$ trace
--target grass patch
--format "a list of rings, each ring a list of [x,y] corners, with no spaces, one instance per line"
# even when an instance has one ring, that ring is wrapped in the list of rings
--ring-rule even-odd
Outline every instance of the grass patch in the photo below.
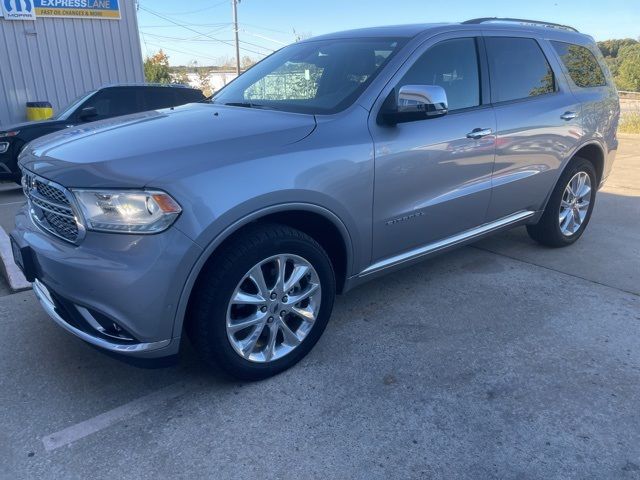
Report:
[[[622,133],[631,133],[640,134],[640,113],[633,112],[625,115],[621,118],[618,131]]]

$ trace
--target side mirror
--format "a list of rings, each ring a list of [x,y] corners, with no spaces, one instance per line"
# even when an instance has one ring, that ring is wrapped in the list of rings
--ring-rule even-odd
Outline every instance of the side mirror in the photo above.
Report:
[[[442,116],[448,112],[448,104],[446,92],[442,87],[435,85],[407,85],[400,88],[395,109],[389,111],[383,112],[382,116],[384,123],[392,125]]]
[[[84,121],[88,121],[94,118],[99,115],[98,114],[97,109],[94,107],[86,107],[82,109],[81,110],[79,116],[80,120]]]

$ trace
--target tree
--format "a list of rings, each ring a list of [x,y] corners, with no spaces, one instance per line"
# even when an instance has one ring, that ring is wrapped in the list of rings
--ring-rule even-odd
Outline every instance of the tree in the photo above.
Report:
[[[169,65],[169,57],[161,50],[154,55],[145,58],[144,67],[145,78],[148,83],[170,83],[172,82]]]
[[[197,70],[198,80],[198,86],[205,96],[207,97],[211,96],[213,92],[210,83],[210,71],[206,68],[200,68]]]
[[[190,80],[187,72],[187,68],[183,66],[177,67],[172,69],[171,73],[172,83],[183,85],[190,85]]]
[[[620,49],[626,46],[633,45],[639,43],[633,39],[628,38],[626,39],[614,39],[598,42],[597,44],[605,58],[609,57],[614,58],[618,57]]]
[[[616,83],[619,90],[625,90],[629,91],[640,92],[640,44],[627,45],[621,48],[619,52],[620,64],[616,78]]]
[[[252,66],[256,63],[251,57],[247,56],[243,56],[241,59],[241,66],[242,70],[246,70]]]

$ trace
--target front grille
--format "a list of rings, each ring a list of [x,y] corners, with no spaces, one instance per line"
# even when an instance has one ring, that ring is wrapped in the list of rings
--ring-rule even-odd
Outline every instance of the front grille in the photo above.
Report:
[[[67,191],[63,187],[35,175],[30,172],[25,171],[23,177],[23,186],[24,192],[28,199],[32,218],[38,225],[48,232],[70,242],[76,242],[79,237],[79,230],[75,212],[67,196]]]

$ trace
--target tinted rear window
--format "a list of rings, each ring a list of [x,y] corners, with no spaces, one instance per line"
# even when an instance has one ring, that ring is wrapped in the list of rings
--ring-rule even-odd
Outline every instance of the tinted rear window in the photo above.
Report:
[[[579,87],[586,88],[591,87],[606,86],[606,81],[605,76],[599,64],[591,51],[583,46],[557,41],[550,41],[553,47],[560,57],[574,83]]]
[[[487,37],[486,43],[490,69],[493,102],[500,102],[521,99],[549,93],[555,91],[555,84],[553,72],[539,45],[534,39],[510,37]]]

